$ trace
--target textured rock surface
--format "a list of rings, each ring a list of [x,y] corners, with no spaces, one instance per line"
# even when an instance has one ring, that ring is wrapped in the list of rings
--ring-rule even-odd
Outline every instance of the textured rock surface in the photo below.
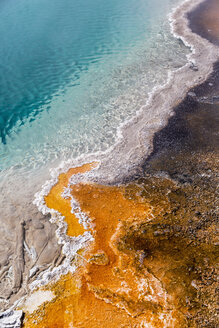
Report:
[[[60,256],[61,251],[61,247],[57,245],[57,241],[55,235],[56,225],[49,223],[49,216],[44,216],[38,212],[37,208],[31,204],[27,204],[27,208],[31,209],[32,216],[26,216],[25,211],[16,203],[10,207],[12,212],[7,215],[2,222],[0,230],[1,237],[0,246],[0,309],[3,310],[14,303],[14,301],[26,294],[28,284],[39,274],[50,267],[53,267]],[[8,200],[6,195],[1,195],[3,205]]]

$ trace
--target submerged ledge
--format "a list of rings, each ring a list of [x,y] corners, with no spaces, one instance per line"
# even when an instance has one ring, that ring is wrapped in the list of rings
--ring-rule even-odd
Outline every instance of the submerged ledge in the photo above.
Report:
[[[175,35],[191,46],[193,52],[189,57],[190,62],[172,75],[166,85],[153,93],[148,104],[141,111],[138,116],[121,128],[119,141],[115,147],[110,149],[107,153],[92,156],[82,161],[89,162],[98,159],[100,164],[95,170],[83,175],[77,175],[72,183],[85,182],[90,181],[107,184],[117,184],[122,182],[126,176],[135,176],[144,163],[145,159],[152,151],[152,143],[155,132],[163,127],[168,118],[173,114],[173,109],[185,96],[189,88],[204,81],[211,72],[213,68],[212,64],[218,58],[216,48],[206,40],[203,39],[189,30],[187,20],[184,15],[186,11],[190,10],[201,1],[186,2],[172,15],[172,27]],[[65,245],[63,249],[66,258],[61,266],[57,268],[56,267],[52,273],[47,271],[40,281],[35,280],[31,288],[35,288],[69,271],[73,273],[78,265],[79,249],[88,242],[92,242],[92,235],[89,233],[83,235],[81,239],[67,239],[66,232],[67,227],[63,220],[56,211],[46,208],[43,197],[49,193],[52,185],[56,184],[58,176],[62,172],[66,172],[68,168],[77,166],[81,164],[81,160],[79,159],[73,163],[68,163],[53,172],[54,179],[44,186],[44,190],[36,196],[36,203],[44,213],[51,213],[53,222],[58,222],[59,226],[58,235],[60,243]],[[155,111],[156,115],[147,120],[145,114],[147,106],[153,107]],[[66,276],[67,284],[74,284],[71,277]],[[76,263],[72,264],[75,254],[78,254]],[[89,217],[88,213],[84,218],[84,224]],[[167,316],[165,320],[173,320]],[[82,212],[80,218],[83,224]],[[163,313],[160,318],[164,321]],[[79,243],[76,248],[74,242]],[[65,288],[65,282],[63,286],[62,292]],[[121,305],[123,309],[127,305]],[[60,282],[65,280],[65,276]],[[163,308],[170,305],[166,304]],[[184,316],[180,319],[184,320]]]

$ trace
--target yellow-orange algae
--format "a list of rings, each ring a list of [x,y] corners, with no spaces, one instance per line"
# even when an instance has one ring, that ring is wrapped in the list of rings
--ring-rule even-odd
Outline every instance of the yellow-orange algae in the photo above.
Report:
[[[94,168],[99,164],[96,162],[91,163],[85,164],[79,167],[71,168],[65,173],[60,174],[58,178],[58,182],[51,189],[49,194],[45,198],[46,205],[51,209],[54,209],[64,216],[68,226],[67,235],[72,236],[78,236],[84,233],[84,229],[82,225],[78,221],[78,220],[72,212],[71,214],[71,205],[70,200],[62,197],[63,189],[68,186],[68,183],[71,176],[80,173],[86,173]]]
[[[174,308],[168,309],[166,300],[167,296],[160,282],[145,268],[140,271],[134,264],[134,258],[124,252],[120,252],[116,245],[123,222],[138,225],[141,221],[146,222],[152,220],[152,207],[139,197],[132,199],[125,197],[125,187],[111,187],[92,184],[81,184],[72,187],[72,194],[79,201],[82,210],[92,218],[95,241],[85,255],[84,267],[81,267],[73,277],[69,275],[61,279],[53,288],[57,296],[56,300],[48,305],[33,316],[27,317],[24,327],[60,328],[75,327],[111,327],[177,327],[177,321],[183,326],[183,321],[181,313],[175,313]],[[108,257],[104,264],[92,260],[96,255],[97,259],[99,255]]]
[[[215,226],[205,222],[205,228],[199,231],[200,211],[207,214],[212,205],[212,196],[208,190],[197,188],[195,194],[190,185],[179,186],[170,179],[160,178],[146,178],[136,184],[131,184],[124,186],[105,186],[92,183],[73,185],[71,189],[72,195],[79,203],[82,211],[89,215],[95,241],[91,243],[89,248],[83,251],[77,259],[82,264],[74,275],[68,275],[61,278],[57,283],[50,287],[56,295],[56,299],[38,310],[32,315],[27,315],[24,324],[24,328],[55,328],[80,327],[99,328],[104,326],[109,328],[126,327],[175,328],[198,327],[193,319],[202,306],[202,296],[197,292],[202,271],[214,275],[213,267],[216,255],[215,246],[208,242],[205,237]],[[211,290],[202,287],[203,293],[210,293],[214,301],[214,283]],[[200,204],[199,200],[202,195],[205,199],[205,203]],[[211,237],[214,244],[214,236],[212,232]]]
[[[135,201],[124,198],[125,187],[114,187],[90,185],[84,185],[80,185],[72,188],[73,196],[79,201],[82,211],[88,213],[93,223],[95,243],[92,244],[91,249],[87,258],[91,256],[90,253],[95,254],[99,251],[104,251],[109,259],[109,263],[107,266],[89,265],[89,278],[92,282],[95,275],[95,283],[108,285],[108,287],[115,285],[116,287],[118,282],[112,278],[112,271],[118,263],[118,252],[112,243],[112,238],[115,233],[117,228],[121,225],[121,221],[127,221],[127,220],[139,222],[141,220],[149,220],[148,216],[150,213],[150,207],[141,201]]]
[[[84,212],[89,213],[90,218],[93,219],[95,243],[92,244],[89,251],[85,256],[88,261],[101,251],[107,256],[109,262],[106,266],[99,265],[90,261],[93,265],[86,265],[85,276],[89,290],[93,292],[96,297],[121,309],[121,314],[125,310],[128,315],[133,318],[133,324],[137,327],[179,327],[183,327],[185,323],[182,313],[175,306],[172,295],[168,295],[161,281],[144,266],[144,254],[143,250],[131,252],[131,248],[120,250],[119,240],[122,236],[138,228],[141,223],[148,224],[155,216],[164,211],[168,211],[168,204],[165,203],[161,196],[158,203],[154,206],[140,196],[140,188],[134,185],[134,192],[130,193],[127,186],[114,187],[95,185],[81,185],[72,188],[72,194],[79,201],[81,208]],[[117,327],[121,326],[123,321],[117,321]],[[107,324],[111,327],[110,320]]]

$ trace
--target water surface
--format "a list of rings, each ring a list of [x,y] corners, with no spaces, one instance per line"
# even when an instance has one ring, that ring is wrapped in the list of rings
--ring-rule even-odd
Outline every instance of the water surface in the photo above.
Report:
[[[186,62],[186,49],[181,42],[171,36],[167,16],[172,8],[181,2],[180,0],[143,0],[83,0],[79,1],[73,0],[32,0],[0,1],[0,139],[0,169],[7,169],[16,165],[29,168],[41,166],[55,159],[63,159],[105,149],[115,141],[117,129],[120,123],[129,118],[146,102],[148,93],[156,85],[164,83],[169,71],[181,66]]]

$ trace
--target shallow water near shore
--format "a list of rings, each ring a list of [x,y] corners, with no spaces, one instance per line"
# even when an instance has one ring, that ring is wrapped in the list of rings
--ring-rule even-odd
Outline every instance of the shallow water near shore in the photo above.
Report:
[[[21,0],[17,2],[8,1],[1,6],[0,34],[1,42],[0,82],[1,90],[0,102],[1,118],[0,124],[1,138],[0,148],[1,160],[0,166],[1,170],[17,165],[33,167],[47,163],[54,159],[74,157],[99,150],[104,150],[115,141],[117,129],[120,123],[129,118],[146,102],[147,95],[155,86],[165,82],[168,72],[185,64],[188,51],[185,46],[171,35],[167,19],[167,15],[173,7],[180,3],[180,0],[150,1],[91,1],[87,0],[79,1],[32,1]]]

